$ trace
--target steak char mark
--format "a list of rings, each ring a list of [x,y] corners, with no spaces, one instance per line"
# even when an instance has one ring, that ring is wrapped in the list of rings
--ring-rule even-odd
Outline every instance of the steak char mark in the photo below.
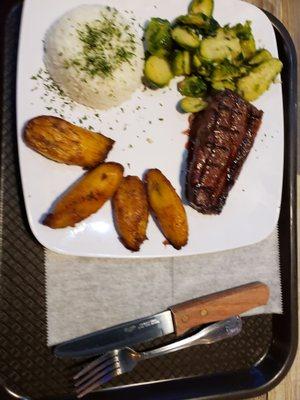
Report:
[[[229,192],[235,182],[252,147],[261,123],[263,112],[230,90],[226,90],[216,94],[211,100],[208,108],[196,114],[191,123],[186,188],[188,200],[192,207],[204,214],[217,214],[221,213]]]

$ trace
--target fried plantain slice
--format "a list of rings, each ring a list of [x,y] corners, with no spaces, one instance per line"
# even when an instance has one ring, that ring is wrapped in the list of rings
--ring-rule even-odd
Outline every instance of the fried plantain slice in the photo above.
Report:
[[[155,216],[166,239],[172,244],[174,248],[179,249],[187,244],[188,240],[188,226],[186,213],[180,198],[168,179],[164,176],[160,170],[156,169],[150,169],[146,175],[147,192],[149,204]]]
[[[43,223],[53,229],[62,228],[75,225],[77,223],[88,217],[102,207],[104,203],[112,197],[117,189],[122,179],[124,168],[120,164],[112,162],[104,163],[87,173],[76,183],[59,199],[51,213],[47,215]]]
[[[133,251],[138,251],[146,238],[146,231],[148,223],[149,210],[146,191],[143,182],[136,176],[126,176],[122,181],[112,200],[115,224],[121,240],[127,248]]]
[[[114,143],[113,140],[99,133],[92,132],[86,129],[74,125],[60,118],[49,116],[40,116],[30,120],[25,127],[24,138],[26,144],[34,150],[46,157],[54,161],[71,165],[76,165],[88,168],[94,168],[105,160]]]

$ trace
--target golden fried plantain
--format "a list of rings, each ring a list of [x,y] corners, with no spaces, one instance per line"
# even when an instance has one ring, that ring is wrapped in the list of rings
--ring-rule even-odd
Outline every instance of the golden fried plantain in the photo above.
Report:
[[[157,220],[164,235],[174,248],[179,249],[187,244],[188,238],[188,226],[186,213],[180,198],[167,178],[163,175],[161,171],[157,169],[150,169],[146,175],[147,192],[149,204]]]
[[[47,216],[42,223],[54,229],[72,226],[86,218],[102,207],[105,202],[113,196],[119,185],[122,179],[124,168],[120,164],[112,162],[104,163],[87,173],[76,183],[59,199],[52,212]]]
[[[60,118],[49,116],[40,116],[30,120],[25,127],[24,140],[29,147],[46,157],[57,162],[72,165],[76,165],[88,168],[94,168],[105,160],[114,143],[113,140],[99,133],[92,132],[86,129],[74,125]]]
[[[146,192],[143,182],[136,176],[126,176],[122,181],[112,200],[116,228],[125,247],[133,251],[138,251],[141,245],[146,238],[146,232],[148,221],[149,210]]]

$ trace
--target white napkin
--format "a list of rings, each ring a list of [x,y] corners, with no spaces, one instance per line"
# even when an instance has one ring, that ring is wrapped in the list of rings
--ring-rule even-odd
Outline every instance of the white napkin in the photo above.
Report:
[[[262,313],[281,313],[282,309],[279,264],[278,238],[277,231],[260,243],[243,248],[211,254],[187,257],[135,260],[84,258],[60,255],[47,250],[46,255],[47,300],[48,322],[48,346],[53,345],[72,338],[134,319],[153,314],[179,302],[254,281],[262,281],[270,286],[270,300],[268,305],[253,310],[246,315]]]

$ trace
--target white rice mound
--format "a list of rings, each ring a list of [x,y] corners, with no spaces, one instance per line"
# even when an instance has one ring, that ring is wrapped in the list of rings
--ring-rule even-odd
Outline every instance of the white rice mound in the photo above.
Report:
[[[132,22],[128,20],[118,11],[109,7],[94,5],[82,5],[68,12],[52,25],[46,34],[44,61],[50,76],[63,92],[76,102],[92,108],[101,109],[107,109],[120,104],[131,97],[132,93],[141,86],[144,62],[144,53],[142,40],[137,35]],[[84,43],[80,38],[78,32],[86,29],[87,24],[91,26],[95,23],[102,24],[105,18],[113,19],[123,34],[117,40],[113,40],[111,44],[112,49],[127,43],[130,37],[135,49],[129,61],[124,61],[107,76],[100,72],[92,76],[85,69],[72,64],[68,66],[69,60],[82,59]],[[111,50],[106,50],[109,58]]]

